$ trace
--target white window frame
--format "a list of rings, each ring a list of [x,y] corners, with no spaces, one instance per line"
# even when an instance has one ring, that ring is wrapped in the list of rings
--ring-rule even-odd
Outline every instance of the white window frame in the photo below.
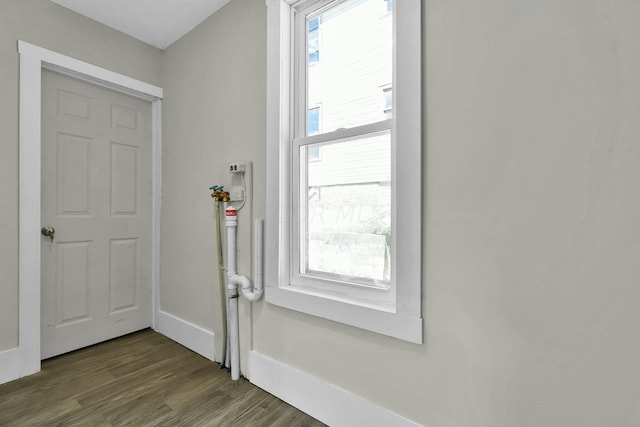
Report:
[[[298,220],[292,217],[293,202],[291,178],[297,174],[292,169],[291,155],[298,155],[293,146],[294,69],[292,39],[294,33],[293,16],[294,8],[305,2],[293,0],[267,0],[268,16],[267,61],[267,220],[265,248],[266,260],[266,299],[269,303],[408,341],[422,344],[421,291],[421,220],[421,136],[421,0],[404,0],[393,4],[396,22],[394,26],[393,103],[392,136],[392,244],[392,282],[395,289],[395,304],[377,302],[374,296],[370,301],[307,287],[294,286],[291,282],[291,268],[295,263],[290,230]]]

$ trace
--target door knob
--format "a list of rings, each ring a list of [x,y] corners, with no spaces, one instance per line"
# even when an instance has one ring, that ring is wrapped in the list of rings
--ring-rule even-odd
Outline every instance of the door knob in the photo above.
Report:
[[[41,229],[41,233],[42,235],[50,237],[51,242],[53,242],[55,231],[56,230],[52,227],[50,226],[46,226]]]

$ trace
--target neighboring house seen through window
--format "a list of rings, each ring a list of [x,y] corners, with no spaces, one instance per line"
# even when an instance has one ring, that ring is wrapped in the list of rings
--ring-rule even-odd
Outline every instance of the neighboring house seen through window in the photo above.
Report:
[[[320,49],[319,26],[319,22],[320,18],[317,17],[309,21],[308,26],[308,61],[309,65],[310,65],[320,62]]]
[[[308,109],[307,128],[307,134],[311,136],[320,133],[320,106]],[[307,148],[308,160],[311,161],[316,161],[320,160],[320,146],[311,146]]]
[[[387,88],[383,89],[383,100],[384,104],[383,113],[385,118],[392,118],[392,111],[393,107],[392,98],[392,88],[388,87],[390,88]]]
[[[392,13],[393,5],[393,0],[383,0],[385,4],[385,9],[387,13]]]

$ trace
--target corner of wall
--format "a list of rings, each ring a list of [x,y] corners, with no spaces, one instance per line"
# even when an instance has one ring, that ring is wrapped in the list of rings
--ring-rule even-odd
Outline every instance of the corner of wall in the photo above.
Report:
[[[21,366],[20,359],[20,354],[18,347],[6,350],[0,352],[0,384],[15,380],[20,377]]]
[[[157,314],[157,322],[155,330],[191,350],[210,360],[215,362],[215,334],[212,332],[166,312],[160,311]]]

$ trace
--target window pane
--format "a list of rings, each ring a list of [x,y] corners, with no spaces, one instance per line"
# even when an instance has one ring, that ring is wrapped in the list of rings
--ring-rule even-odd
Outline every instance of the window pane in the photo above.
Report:
[[[389,13],[391,13],[393,8],[393,4],[392,0],[384,0],[385,4],[385,10]]]
[[[357,139],[322,145],[322,159],[314,161],[312,157],[313,150],[318,148],[317,143],[301,148],[302,160],[306,174],[302,177],[303,187],[301,193],[307,197],[306,208],[301,213],[302,234],[301,273],[305,274],[386,287],[390,278],[391,197],[390,174],[390,133],[386,132],[382,134],[368,135]]]
[[[320,129],[320,107],[316,107],[308,110],[308,126],[307,135],[311,136],[319,133]]]
[[[320,132],[330,132],[340,128],[349,128],[383,120],[387,117],[380,107],[380,88],[392,83],[392,16],[382,12],[379,0],[347,0],[325,10],[320,14],[307,17],[308,44],[307,83],[307,111],[311,106],[323,104],[323,127]],[[322,61],[317,60],[311,55],[319,52],[319,42],[322,38]]]
[[[319,33],[319,22],[320,18],[316,17],[308,22],[308,64],[311,65],[319,62],[320,58]]]
[[[392,118],[392,88],[388,88],[383,90],[384,102],[384,114],[386,118]]]
[[[320,160],[320,147],[318,146],[312,146],[308,147],[308,157],[309,161],[316,161]]]

